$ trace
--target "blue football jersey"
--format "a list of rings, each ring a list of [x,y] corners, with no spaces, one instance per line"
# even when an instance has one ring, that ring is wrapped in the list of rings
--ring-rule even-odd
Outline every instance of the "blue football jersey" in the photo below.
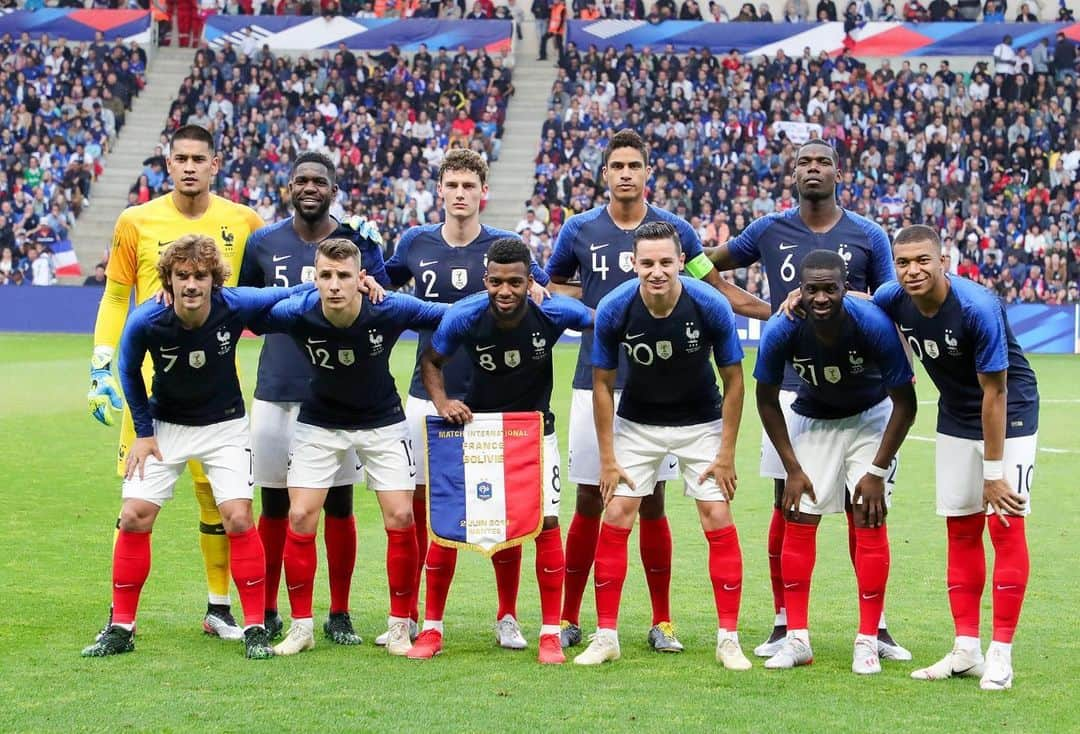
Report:
[[[485,290],[483,280],[486,270],[486,256],[489,248],[497,240],[505,238],[521,239],[515,233],[484,225],[476,239],[462,247],[453,247],[442,236],[442,223],[409,228],[399,239],[394,254],[385,265],[393,287],[400,287],[415,279],[415,297],[427,302],[453,304],[472,294]],[[472,368],[469,359],[463,353],[453,357],[443,369],[448,397],[456,399],[464,399],[469,390]],[[409,395],[426,400],[430,399],[422,383],[419,369],[420,357],[431,343],[431,330],[419,332],[415,367],[409,391]],[[550,280],[534,261],[531,270],[534,280],[545,286]]]
[[[583,303],[593,309],[597,308],[602,299],[623,283],[636,279],[632,264],[633,244],[633,230],[625,230],[615,225],[605,204],[571,217],[564,224],[559,233],[546,269],[549,274],[569,278],[577,274],[581,282]],[[698,235],[688,223],[672,213],[650,204],[642,223],[660,221],[671,223],[678,233],[687,262],[704,252]],[[591,361],[593,334],[585,331],[582,335],[573,385],[575,389],[592,390],[592,365]],[[617,387],[622,388],[625,383],[625,359],[617,372]]]
[[[489,295],[485,292],[474,294],[452,306],[433,335],[432,348],[442,356],[451,356],[463,347],[474,369],[472,383],[464,401],[472,410],[479,412],[540,411],[545,415],[545,433],[554,432],[554,416],[549,409],[553,382],[552,351],[565,329],[589,329],[592,325],[592,312],[577,300],[559,296],[547,299],[539,307],[529,299],[525,316],[516,327],[501,329],[491,311]]]
[[[830,345],[821,342],[814,333],[812,322],[806,319],[789,320],[784,314],[776,314],[766,323],[761,336],[754,375],[759,382],[778,386],[782,384],[786,365],[792,365],[801,382],[793,408],[796,413],[812,418],[835,419],[856,415],[874,406],[886,397],[887,390],[912,383],[913,373],[892,321],[884,312],[868,301],[848,295],[843,299],[844,319],[839,340]]]
[[[1006,437],[1032,436],[1038,429],[1039,400],[1036,377],[1010,327],[1003,304],[997,296],[983,286],[967,279],[947,276],[951,287],[945,301],[934,316],[924,317],[897,281],[887,283],[875,293],[874,300],[899,326],[903,335],[939,390],[937,432],[962,438],[982,440],[982,390],[976,374],[1007,370],[1007,408]]]
[[[306,242],[297,234],[292,217],[259,229],[248,238],[238,283],[243,286],[289,286],[315,279],[314,259],[317,243]],[[300,402],[308,396],[312,365],[306,354],[298,348],[291,338],[283,334],[267,334],[259,358],[255,395],[256,399],[274,402]],[[366,236],[347,224],[339,223],[336,229],[328,238],[345,238],[355,243],[360,251],[360,267],[384,287],[389,287],[390,283],[384,265],[381,243]]]
[[[173,308],[150,300],[135,309],[127,321],[119,344],[118,372],[138,437],[153,436],[153,419],[185,425],[201,426],[243,417],[245,410],[236,367],[235,346],[246,326],[292,292],[286,288],[223,288],[212,291],[210,312],[205,324],[195,329],[185,328]],[[148,398],[141,367],[148,352],[154,365],[152,396]]]
[[[405,294],[389,293],[383,302],[375,304],[365,298],[357,319],[349,327],[339,328],[330,323],[323,313],[318,293],[310,292],[278,303],[266,317],[253,324],[255,330],[288,334],[307,357],[313,372],[309,395],[302,403],[298,418],[300,422],[331,428],[352,430],[378,428],[404,420],[404,413],[389,365],[389,357],[393,346],[405,330],[434,329],[447,308],[444,304],[426,303]]]
[[[720,419],[722,401],[709,355],[712,351],[717,365],[722,367],[741,362],[743,355],[731,307],[728,301],[712,287],[690,278],[680,277],[684,289],[671,314],[659,319],[651,316],[640,295],[638,281],[626,282],[602,299],[596,312],[592,364],[601,369],[616,370],[621,352],[628,356],[627,378],[617,413],[626,419],[649,425],[674,426],[698,424]]]

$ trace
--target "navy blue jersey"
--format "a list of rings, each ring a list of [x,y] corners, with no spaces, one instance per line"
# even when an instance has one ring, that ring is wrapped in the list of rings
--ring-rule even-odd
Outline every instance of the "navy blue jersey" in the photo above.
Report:
[[[241,286],[289,286],[304,282],[313,282],[315,277],[314,259],[317,242],[309,243],[299,237],[291,217],[277,223],[260,228],[247,240],[239,281]],[[269,334],[265,337],[259,359],[255,398],[272,402],[299,402],[307,398],[311,377],[311,363],[307,356],[287,335]],[[326,238],[345,238],[355,243],[360,251],[360,267],[384,287],[389,287],[389,280],[384,266],[381,243],[370,238],[348,224],[339,223],[334,232]]]
[[[583,303],[593,309],[597,308],[602,299],[623,283],[636,279],[632,264],[633,244],[633,230],[625,230],[615,225],[605,204],[569,218],[561,228],[546,269],[550,275],[571,278],[577,273],[581,282]],[[674,226],[679,236],[687,263],[704,251],[697,233],[686,221],[663,209],[649,205],[643,223],[657,221],[668,222]],[[575,389],[592,390],[592,342],[594,334],[587,332],[582,334],[573,385]],[[616,385],[621,389],[626,383],[626,362],[624,357],[617,372]]]
[[[981,417],[983,393],[976,374],[1007,370],[1007,408],[1006,437],[1032,436],[1038,429],[1039,400],[1036,377],[1010,327],[1001,301],[985,287],[967,279],[949,277],[950,289],[945,301],[933,317],[923,316],[901,286],[896,281],[885,284],[875,293],[874,300],[899,326],[903,335],[939,390],[937,432],[948,435],[979,440],[983,438]]]
[[[743,232],[726,244],[737,265],[744,266],[760,260],[769,285],[771,308],[776,312],[792,290],[800,286],[799,272],[803,258],[813,250],[822,249],[838,252],[845,260],[847,265],[847,282],[850,290],[872,293],[882,284],[895,278],[890,242],[887,234],[878,224],[845,209],[837,224],[826,233],[816,233],[809,229],[799,214],[801,210],[797,207],[785,212],[770,214],[753,221]],[[782,385],[785,390],[797,390],[802,383],[790,368]]]
[[[789,320],[784,314],[775,314],[766,324],[762,332],[754,375],[759,382],[778,386],[782,385],[786,365],[791,364],[801,381],[793,407],[795,413],[812,418],[835,419],[856,415],[872,407],[885,398],[888,390],[911,384],[913,373],[895,327],[889,317],[871,302],[848,295],[843,300],[844,317],[840,335],[835,344],[823,344],[815,335],[811,321],[804,319]]]
[[[357,319],[349,327],[339,328],[330,323],[323,313],[318,292],[310,292],[291,298],[276,305],[265,318],[252,325],[259,331],[287,333],[312,364],[309,396],[302,402],[298,421],[329,428],[354,430],[378,428],[404,420],[402,405],[389,366],[390,351],[402,332],[411,329],[434,329],[448,306],[425,303],[408,295],[389,293],[383,302],[375,304],[365,298]]]
[[[202,426],[243,417],[245,412],[236,366],[235,346],[246,325],[293,292],[285,288],[223,288],[212,291],[210,312],[206,322],[196,329],[185,328],[172,307],[150,300],[135,309],[127,320],[119,346],[118,371],[138,437],[154,436],[152,418],[184,425]],[[152,396],[148,398],[141,367],[148,351],[154,366]]]
[[[616,370],[621,351],[628,355],[627,378],[617,413],[628,420],[651,425],[676,426],[704,423],[721,418],[721,397],[709,356],[712,351],[717,364],[722,367],[740,362],[743,356],[730,303],[712,286],[681,276],[683,291],[672,313],[663,318],[653,318],[640,297],[638,281],[624,283],[602,299],[596,312],[592,364],[601,369]]]
[[[428,302],[452,304],[484,289],[483,278],[486,271],[486,256],[491,245],[497,240],[505,238],[521,239],[515,233],[484,225],[476,239],[462,247],[455,247],[447,243],[442,234],[442,223],[409,228],[399,239],[394,254],[385,265],[393,287],[399,287],[415,279],[415,297]],[[462,400],[468,392],[472,371],[471,363],[463,353],[450,360],[443,370],[448,397]],[[416,363],[409,391],[410,395],[426,400],[430,399],[422,383],[419,368],[420,357],[430,344],[432,334],[430,330],[420,332],[416,355]],[[549,283],[549,277],[533,262],[531,269],[534,279],[542,285]]]
[[[474,369],[472,383],[464,401],[472,410],[479,412],[540,411],[545,415],[545,434],[554,432],[554,417],[550,410],[550,398],[553,382],[552,353],[555,344],[566,329],[584,330],[592,327],[592,312],[577,300],[559,296],[546,299],[540,307],[529,299],[524,319],[511,329],[500,328],[490,308],[490,296],[485,292],[475,294],[453,305],[433,335],[432,348],[442,356],[453,356],[462,346]]]

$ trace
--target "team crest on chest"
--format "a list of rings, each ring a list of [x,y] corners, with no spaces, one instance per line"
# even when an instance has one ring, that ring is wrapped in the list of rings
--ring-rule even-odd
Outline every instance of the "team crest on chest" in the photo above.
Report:
[[[351,366],[355,361],[355,355],[353,349],[338,349],[338,361],[344,366]]]
[[[620,252],[618,263],[620,270],[626,273],[630,273],[633,269],[632,252]]]
[[[216,336],[219,346],[218,355],[226,355],[231,349],[231,336],[228,330],[224,328],[217,331]]]
[[[850,263],[853,254],[846,243],[841,243],[838,248],[837,253],[846,261],[844,262]]]
[[[451,283],[454,288],[461,290],[465,288],[468,282],[468,270],[465,268],[453,268],[451,272]]]
[[[851,374],[860,374],[864,369],[863,365],[864,363],[864,358],[860,357],[856,351],[849,351],[849,361]]]
[[[700,347],[699,343],[700,331],[696,326],[695,322],[691,320],[686,322],[685,335],[687,339],[687,344],[686,351],[689,353],[694,353],[698,351]]]
[[[954,336],[951,329],[946,329],[945,332],[944,339],[946,346],[946,350],[949,355],[955,357],[960,356],[961,353],[958,346],[958,339]]]
[[[370,329],[368,333],[369,337],[369,343],[371,347],[371,355],[375,356],[379,354],[383,351],[384,347],[383,343],[384,339],[383,335],[375,329]]]
[[[547,343],[541,332],[532,332],[532,345],[534,349],[533,359],[536,360],[543,359],[546,355],[546,345]]]
[[[839,382],[842,376],[839,366],[829,365],[831,366],[825,366],[823,370],[823,375],[827,381],[834,384]]]
[[[673,347],[671,342],[667,340],[661,340],[656,343],[656,353],[659,358],[667,360],[671,358],[673,354]]]
[[[221,239],[223,248],[229,253],[233,250],[235,237],[231,232],[227,226],[221,226]]]
[[[197,350],[189,353],[189,365],[193,368],[198,369],[202,367],[206,364],[206,358],[204,350]]]
[[[936,341],[929,339],[924,339],[924,349],[927,356],[935,359],[939,357],[940,351]]]
[[[509,350],[504,353],[504,361],[506,365],[511,368],[517,367],[521,363],[520,350]]]

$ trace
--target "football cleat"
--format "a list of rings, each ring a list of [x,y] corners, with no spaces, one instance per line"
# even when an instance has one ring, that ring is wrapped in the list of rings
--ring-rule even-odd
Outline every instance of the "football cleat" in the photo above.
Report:
[[[992,646],[987,653],[985,661],[985,670],[980,681],[980,689],[985,690],[1005,690],[1012,688],[1013,676],[1013,671],[1011,663],[1011,654],[999,648]]]
[[[809,643],[791,635],[785,639],[784,644],[777,653],[765,661],[764,665],[765,669],[788,669],[798,666],[813,664],[813,653]]]
[[[270,640],[278,639],[282,635],[284,626],[283,620],[277,610],[267,610],[264,615],[264,624]]]
[[[750,670],[752,665],[743,652],[737,638],[730,635],[718,636],[716,651],[716,660],[729,670],[738,671]]]
[[[410,619],[408,623],[409,635],[411,641],[415,641],[419,634],[419,628],[416,620]],[[382,647],[386,646],[389,633],[389,629],[376,637],[374,642],[376,646]]]
[[[420,632],[415,642],[407,653],[406,658],[419,660],[426,659],[430,659],[442,653],[442,634],[439,630],[433,629],[428,629]]]
[[[244,638],[243,629],[237,623],[231,612],[230,605],[208,604],[206,614],[203,621],[203,629],[206,634],[219,637],[224,640],[240,640]]]
[[[876,674],[881,672],[881,667],[878,646],[872,638],[868,640],[860,637],[855,641],[853,654],[852,671],[857,674],[864,675]]]
[[[658,624],[651,628],[648,634],[648,643],[655,651],[669,653],[676,653],[684,651],[684,647],[676,636],[674,626],[669,620]]]
[[[114,625],[110,624],[103,632],[99,634],[93,644],[84,648],[80,654],[84,657],[102,657],[130,652],[134,650],[133,631]]]
[[[912,660],[912,654],[905,648],[896,642],[891,636],[886,629],[883,628],[878,631],[877,653],[881,660],[904,661],[908,661]]]
[[[391,655],[398,656],[405,656],[410,650],[412,646],[409,624],[403,621],[392,623],[387,631],[387,640],[385,646],[386,652]]]
[[[754,648],[754,655],[758,657],[769,658],[777,654],[783,646],[787,635],[787,630],[786,626],[775,626],[769,638],[763,643]]]
[[[544,634],[539,637],[538,647],[539,649],[538,659],[541,664],[563,664],[566,660],[559,635],[551,634]]]
[[[560,624],[560,643],[563,648],[573,647],[581,643],[582,639],[582,632],[580,626],[567,620],[562,620]]]
[[[276,655],[294,655],[314,648],[315,644],[313,629],[313,621],[310,618],[306,619],[294,620],[285,638],[272,649]]]
[[[980,649],[968,650],[956,646],[943,659],[932,665],[912,672],[911,677],[918,680],[939,680],[954,677],[971,677],[982,676],[984,669],[984,659]]]
[[[271,639],[268,630],[263,626],[254,626],[244,630],[245,657],[249,659],[267,659],[274,656],[274,652],[270,644]]]
[[[516,619],[511,615],[507,614],[495,624],[495,629],[497,642],[500,647],[507,649],[518,650],[527,648],[527,642],[523,636],[519,625]]]
[[[99,641],[105,634],[113,624],[113,607],[110,603],[109,610],[106,624],[101,629],[95,636],[95,642]],[[136,628],[134,622],[132,625],[132,635],[134,636]]]
[[[622,656],[617,635],[611,631],[598,631],[594,634],[589,636],[590,644],[585,650],[574,658],[574,663],[578,665],[599,665],[605,662],[617,660]]]
[[[349,646],[362,644],[362,638],[355,631],[348,612],[341,612],[337,613],[330,613],[323,627],[324,635],[336,644]]]

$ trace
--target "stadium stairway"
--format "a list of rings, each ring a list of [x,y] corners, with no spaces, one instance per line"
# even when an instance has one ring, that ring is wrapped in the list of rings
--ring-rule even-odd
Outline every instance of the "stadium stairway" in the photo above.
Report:
[[[499,161],[492,164],[488,198],[483,218],[484,223],[511,230],[524,215],[525,203],[532,193],[534,178],[534,159],[537,150],[541,128],[546,116],[546,100],[555,78],[553,42],[549,43],[549,61],[537,61],[539,47],[533,22],[528,19],[523,28],[525,38],[515,43],[513,78],[515,93],[508,107]]]
[[[84,274],[92,274],[95,264],[101,261],[110,243],[115,221],[126,205],[129,189],[141,173],[143,161],[152,154],[173,98],[190,69],[194,50],[165,47],[155,50],[147,71],[145,88],[133,103],[133,109],[126,114],[126,122],[104,164],[104,174],[92,185],[90,193],[91,206],[82,212],[71,232],[72,245]],[[81,277],[65,279],[71,284],[82,283]]]

